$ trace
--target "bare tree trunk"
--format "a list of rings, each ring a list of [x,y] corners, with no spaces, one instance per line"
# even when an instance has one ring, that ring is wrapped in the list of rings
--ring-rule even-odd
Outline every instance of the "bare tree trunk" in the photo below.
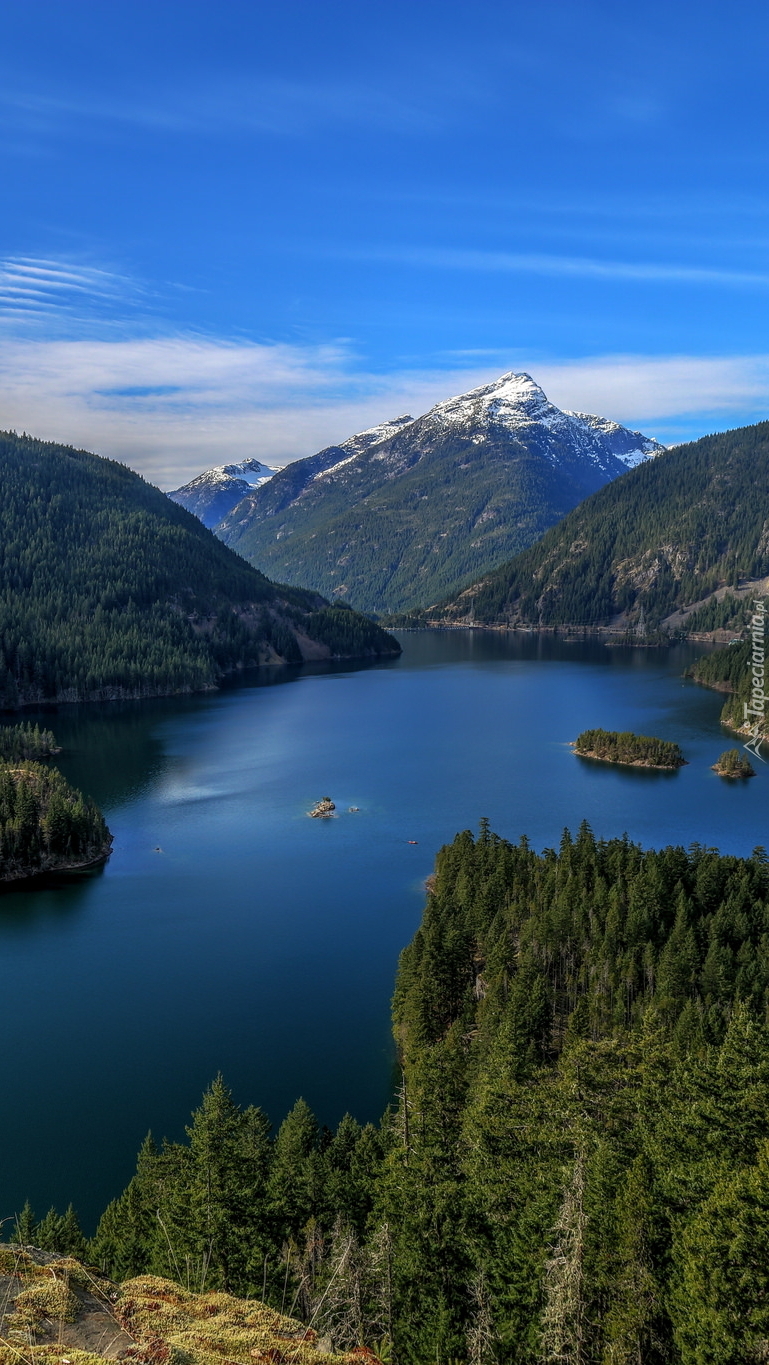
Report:
[[[544,1282],[545,1302],[541,1325],[540,1365],[581,1365],[584,1358],[583,1322],[584,1315],[583,1282],[584,1239],[586,1219],[584,1211],[584,1156],[580,1152],[575,1160],[570,1181],[565,1191],[554,1232],[554,1242],[546,1265]]]
[[[468,1359],[469,1365],[493,1365],[495,1358],[493,1349],[496,1335],[493,1325],[490,1300],[484,1274],[480,1270],[471,1282],[470,1289],[474,1307],[473,1316],[467,1333]]]

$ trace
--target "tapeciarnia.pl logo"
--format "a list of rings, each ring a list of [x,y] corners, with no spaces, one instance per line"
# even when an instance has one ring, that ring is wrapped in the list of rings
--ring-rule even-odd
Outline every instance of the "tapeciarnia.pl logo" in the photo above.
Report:
[[[754,599],[755,611],[750,622],[752,641],[752,657],[750,662],[751,676],[750,704],[744,703],[744,718],[746,722],[752,718],[753,724],[750,731],[751,739],[742,746],[762,762],[766,761],[759,752],[763,738],[763,731],[767,698],[764,690],[765,672],[765,630],[766,620],[765,601],[761,599]]]

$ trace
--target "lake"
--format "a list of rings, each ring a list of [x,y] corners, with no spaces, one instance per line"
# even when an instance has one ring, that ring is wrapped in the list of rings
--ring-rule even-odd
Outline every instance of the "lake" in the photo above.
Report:
[[[125,1187],[145,1132],[178,1140],[207,1083],[221,1070],[239,1102],[261,1104],[276,1125],[300,1094],[330,1126],[348,1110],[362,1121],[378,1119],[390,1097],[394,1062],[389,1030],[389,1004],[399,952],[418,926],[427,878],[439,846],[486,815],[497,832],[515,841],[525,832],[536,848],[558,844],[563,828],[587,819],[600,837],[628,834],[646,846],[696,841],[742,855],[767,842],[769,766],[749,783],[729,784],[709,770],[730,739],[717,722],[723,699],[680,676],[701,647],[643,650],[476,631],[402,633],[403,657],[373,666],[264,670],[256,680],[201,697],[45,710],[39,715],[64,744],[61,769],[103,807],[115,838],[114,851],[104,870],[31,890],[5,890],[0,897],[4,1015],[0,1083],[5,1100],[0,1217],[12,1215],[29,1195],[37,1216],[72,1199],[88,1231],[107,1202]],[[621,769],[577,759],[567,745],[579,731],[598,725],[679,741],[690,763],[673,774]],[[337,803],[338,819],[308,820],[308,808],[326,793]]]

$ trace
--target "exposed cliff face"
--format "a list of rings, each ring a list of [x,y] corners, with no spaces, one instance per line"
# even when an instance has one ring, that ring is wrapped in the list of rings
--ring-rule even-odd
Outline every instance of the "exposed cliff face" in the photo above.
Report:
[[[510,373],[489,384],[440,403],[418,419],[402,417],[286,467],[242,499],[217,528],[217,534],[251,562],[284,582],[308,584],[330,597],[340,596],[365,611],[394,611],[431,602],[527,546],[589,494],[663,449],[657,442],[603,418],[560,411],[528,375]]]

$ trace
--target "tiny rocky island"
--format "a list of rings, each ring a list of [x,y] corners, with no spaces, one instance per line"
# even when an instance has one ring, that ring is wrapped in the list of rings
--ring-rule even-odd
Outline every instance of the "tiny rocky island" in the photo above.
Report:
[[[631,732],[611,732],[600,729],[591,729],[581,733],[573,745],[574,752],[579,756],[624,766],[642,767],[663,770],[674,770],[684,765],[686,761],[680,748],[676,743],[653,737],[636,735]]]
[[[335,814],[336,808],[335,804],[329,796],[325,796],[320,799],[308,813],[311,818],[332,818]]]
[[[736,747],[723,752],[712,768],[719,776],[730,779],[741,779],[756,776],[755,771],[750,762]]]
[[[0,728],[0,883],[15,882],[45,873],[80,870],[104,862],[111,852],[112,837],[100,810],[79,791],[70,786],[58,770],[38,760],[60,751],[53,735],[27,725]]]

